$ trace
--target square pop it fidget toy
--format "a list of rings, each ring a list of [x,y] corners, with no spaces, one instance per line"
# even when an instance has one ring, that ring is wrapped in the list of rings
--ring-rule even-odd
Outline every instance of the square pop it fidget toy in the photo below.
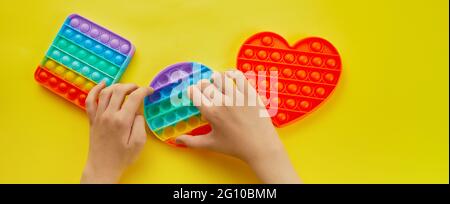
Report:
[[[41,63],[35,72],[35,77],[36,81],[53,92],[70,101],[84,109],[86,96],[91,88],[102,81],[108,86],[118,81],[127,67],[135,51],[134,47],[129,41],[110,31],[78,15],[74,14],[67,18],[47,52]]]
[[[242,46],[237,57],[237,68],[246,74],[249,81],[258,91],[263,96],[269,99],[267,105],[267,109],[275,108],[276,115],[272,116],[272,121],[275,126],[280,127],[287,125],[301,118],[314,110],[325,100],[329,97],[337,85],[341,72],[341,59],[336,48],[329,42],[321,38],[312,37],[303,39],[291,47],[284,38],[274,33],[266,32],[253,35]],[[278,73],[277,80],[270,80],[270,70]],[[278,96],[269,98],[271,92],[277,92]],[[271,85],[269,81],[277,81]],[[261,76],[261,72],[266,73]]]
[[[202,118],[198,109],[194,106],[192,102],[187,96],[187,89],[190,85],[194,84],[203,79],[211,79],[212,70],[204,65],[193,62],[185,62],[172,65],[161,71],[149,85],[154,89],[154,93],[144,99],[144,115],[150,130],[161,140],[174,145],[174,140],[177,136],[188,133],[192,135],[203,134],[210,131],[210,127],[206,121]]]

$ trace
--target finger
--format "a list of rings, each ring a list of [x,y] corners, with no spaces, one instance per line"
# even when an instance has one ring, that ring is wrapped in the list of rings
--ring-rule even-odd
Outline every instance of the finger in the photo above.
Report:
[[[131,131],[131,133],[128,139],[128,144],[131,145],[139,152],[147,141],[147,135],[145,129],[145,120],[143,116],[141,115],[136,115],[135,117]]]
[[[100,92],[99,99],[98,103],[97,114],[105,112],[106,109],[109,104],[112,94],[112,89],[113,91],[114,87],[118,86],[120,84],[114,84],[108,87],[107,87]]]
[[[269,105],[269,101],[266,96],[261,96],[260,94],[259,98],[261,99],[260,102],[261,102],[260,105],[264,107],[268,105]]]
[[[226,71],[225,73],[221,74],[222,88],[222,92],[225,96],[224,104],[227,106],[234,106],[234,105],[238,106],[242,106],[243,104],[243,97],[242,93],[238,91],[235,83],[234,79],[229,77]],[[214,84],[217,86],[216,82]]]
[[[237,89],[242,93],[245,95],[247,95],[249,90],[249,87],[250,85],[245,76],[241,71],[228,71],[227,73],[226,71],[226,76],[227,76],[233,80],[235,81]]]
[[[102,80],[102,82],[98,84],[90,90],[90,91],[86,99],[86,110],[88,114],[89,120],[92,123],[96,115],[97,107],[97,101],[99,94],[103,89],[105,86],[105,84]]]
[[[199,87],[202,92],[203,94],[203,92],[207,87],[211,85],[211,84],[210,80],[206,79],[201,79],[203,80],[198,81],[196,85]]]
[[[147,96],[153,93],[153,89],[150,87],[141,87],[129,94],[127,99],[124,103],[122,107],[121,111],[125,116],[129,116],[130,117],[135,115],[139,108],[141,103],[143,103],[143,99]]]
[[[136,90],[139,87],[135,84],[121,84],[121,85],[114,87],[109,105],[108,105],[107,109],[112,111],[116,111],[120,110],[125,98],[125,96]]]
[[[209,81],[201,81],[200,84],[201,89],[203,96],[206,96],[209,101],[211,101],[212,104],[211,105],[217,106],[221,106],[224,104],[224,100],[226,100],[225,96],[222,92],[218,90],[216,86]]]
[[[218,88],[217,89],[223,93],[225,93],[224,90],[224,75],[219,72],[214,71],[214,72],[211,77],[212,80],[214,85]]]
[[[235,84],[233,80],[224,73],[215,73],[217,74],[213,75],[213,84],[226,96],[231,97],[234,95],[235,91],[234,92],[235,86]]]
[[[183,135],[176,138],[175,143],[179,145],[184,145],[188,147],[193,148],[208,149],[212,147],[211,133],[207,133],[209,134],[193,136],[189,135]]]
[[[227,76],[228,76],[235,81],[237,90],[236,97],[238,100],[239,105],[246,105],[244,104],[251,105],[256,105],[256,103],[260,102],[259,96],[257,93],[255,88],[250,83],[247,79],[245,75],[240,71],[230,71],[232,72],[227,72]],[[256,76],[249,76],[251,77],[255,77],[256,79]]]
[[[193,102],[194,106],[196,106],[201,112],[206,111],[206,107],[212,106],[211,105],[211,101],[205,96],[203,94],[200,89],[198,85],[194,85],[188,88],[188,96]]]
[[[220,92],[227,96],[233,96],[234,90],[233,92],[234,87],[234,83],[233,80],[228,77],[224,74],[219,72],[214,72],[212,76],[213,83],[217,88]]]

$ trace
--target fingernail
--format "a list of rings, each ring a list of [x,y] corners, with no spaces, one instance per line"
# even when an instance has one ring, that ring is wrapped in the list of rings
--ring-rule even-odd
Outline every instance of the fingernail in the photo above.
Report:
[[[154,89],[152,87],[148,87],[148,91],[150,94],[154,92]]]
[[[184,143],[180,140],[179,139],[175,139],[175,144],[178,145],[184,145]]]
[[[186,135],[182,135],[180,136],[176,138],[175,137],[175,142],[176,144],[180,144],[180,145],[184,144],[182,140],[178,138],[185,136]]]

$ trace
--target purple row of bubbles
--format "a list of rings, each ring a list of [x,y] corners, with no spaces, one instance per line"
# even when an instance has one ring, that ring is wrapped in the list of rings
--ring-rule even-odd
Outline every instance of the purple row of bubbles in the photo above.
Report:
[[[169,84],[174,83],[179,81],[180,79],[185,78],[191,74],[193,70],[193,64],[197,64],[196,63],[186,62],[182,62],[184,63],[179,63],[172,65],[165,69],[157,75],[151,83],[150,86],[156,90],[157,90]]]
[[[146,105],[153,103],[159,100],[162,96],[166,97],[171,94],[166,93],[167,91],[171,92],[175,85],[174,82],[178,82],[179,79],[183,78],[183,76],[188,76],[192,71],[192,64],[194,63],[188,62],[184,62],[182,63],[178,63],[170,66],[161,71],[152,81],[150,85],[155,91],[152,95],[146,97],[145,104]]]
[[[124,54],[128,54],[131,49],[131,45],[128,41],[117,35],[86,19],[82,17],[77,15],[71,16],[69,25],[74,28],[79,30],[87,35],[91,36],[93,38],[98,40],[108,46],[119,51]]]

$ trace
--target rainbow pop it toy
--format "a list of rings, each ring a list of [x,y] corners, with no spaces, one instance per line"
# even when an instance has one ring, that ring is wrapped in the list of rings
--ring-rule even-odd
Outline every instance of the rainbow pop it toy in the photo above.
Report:
[[[190,85],[194,84],[203,79],[211,79],[212,70],[204,65],[193,62],[186,62],[172,65],[166,68],[157,75],[151,83],[150,86],[154,89],[154,93],[144,99],[144,113],[149,129],[161,140],[173,144],[175,138],[180,135],[188,133],[194,135],[201,134],[209,132],[210,128],[208,124],[202,117],[198,109],[194,106],[192,102],[187,96],[187,89]]]
[[[36,81],[53,92],[63,97],[84,109],[86,96],[91,88],[102,81],[108,86],[118,81],[127,67],[135,52],[135,48],[129,41],[110,31],[78,15],[74,14],[67,18],[47,52],[41,63],[35,72],[35,77]]]
[[[267,108],[276,107],[276,115],[272,116],[272,120],[275,126],[280,127],[287,125],[301,118],[314,110],[325,100],[329,97],[337,85],[341,72],[341,59],[336,48],[329,42],[321,38],[312,37],[303,39],[291,47],[285,39],[277,34],[269,32],[263,32],[254,35],[247,40],[245,42],[240,49],[237,59],[237,68],[245,73],[250,82],[259,92],[263,96],[270,98]],[[274,71],[278,73],[276,84],[270,84],[269,71]],[[278,97],[269,97],[270,93],[277,90]],[[267,73],[260,76],[261,72]]]

